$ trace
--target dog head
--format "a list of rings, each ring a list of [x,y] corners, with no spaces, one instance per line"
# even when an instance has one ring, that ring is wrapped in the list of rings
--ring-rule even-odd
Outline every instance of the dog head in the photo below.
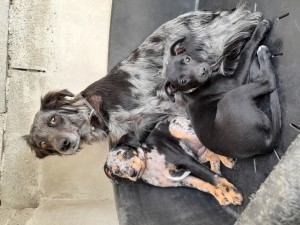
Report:
[[[193,48],[197,48],[188,43],[194,41],[185,39],[187,38],[182,38],[173,43],[170,49],[171,57],[170,61],[168,63],[166,71],[165,90],[168,96],[174,101],[174,93],[178,91],[185,92],[190,92],[203,84],[212,76],[213,71],[217,70],[219,66],[218,62],[212,65],[205,61],[201,54],[197,55],[193,49]]]
[[[39,112],[35,116],[29,135],[25,135],[24,138],[35,153],[37,158],[43,158],[49,155],[69,155],[74,154],[79,151],[81,142],[83,141],[88,142],[92,141],[92,133],[88,113],[83,103],[73,99],[74,95],[70,92],[66,90],[55,92],[50,92],[41,99],[41,107]],[[101,132],[98,132],[101,136]]]
[[[104,166],[104,170],[106,174],[112,181],[116,181],[116,177],[125,178],[130,180],[135,181],[141,177],[145,169],[145,162],[144,153],[142,149],[139,141],[136,136],[132,133],[128,133],[120,138],[119,142],[117,144],[114,148],[110,150],[106,162]]]

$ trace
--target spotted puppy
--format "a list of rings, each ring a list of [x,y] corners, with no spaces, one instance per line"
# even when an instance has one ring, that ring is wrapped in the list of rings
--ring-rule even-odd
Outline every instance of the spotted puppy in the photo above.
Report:
[[[166,187],[177,187],[182,186],[194,188],[209,193],[214,196],[221,205],[230,205],[228,204],[240,205],[243,199],[241,194],[237,190],[229,181],[220,175],[220,160],[229,168],[234,168],[234,162],[229,158],[214,154],[203,146],[196,137],[190,125],[189,121],[181,117],[176,117],[159,123],[149,135],[144,144],[141,144],[135,135],[131,133],[124,135],[113,149],[109,152],[107,160],[104,167],[104,171],[109,178],[116,182],[117,177],[124,178],[134,181],[141,179],[145,182],[155,186]],[[201,163],[210,161],[211,169],[208,168]]]

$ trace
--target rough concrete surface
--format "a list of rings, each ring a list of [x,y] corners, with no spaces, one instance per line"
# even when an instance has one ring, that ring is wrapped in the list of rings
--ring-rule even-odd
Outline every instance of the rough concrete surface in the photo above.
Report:
[[[6,120],[6,126],[4,152],[2,161],[1,186],[1,198],[2,206],[16,208],[37,207],[38,205],[40,195],[39,186],[39,163],[25,144],[22,136],[27,133],[30,128],[28,121],[31,121],[34,113],[37,108],[38,102],[34,102],[34,96],[40,93],[43,86],[40,82],[41,78],[37,79],[36,75],[31,73],[18,71],[10,71],[10,83],[8,93],[8,110]]]
[[[19,0],[17,1],[12,1],[9,14],[10,14],[9,19],[9,46],[10,68],[33,69],[38,69],[45,70],[53,60],[51,36],[53,30],[52,27],[55,20],[55,1],[48,0],[44,1],[30,0]]]
[[[56,156],[47,158],[41,164],[41,172],[42,180],[40,185],[45,197],[49,198],[80,199],[113,200],[112,184],[108,180],[103,171],[103,167],[108,150],[108,143],[100,143],[90,146],[88,145],[84,146],[83,150],[74,156],[64,157],[60,157]]]
[[[31,217],[34,211],[34,209],[30,208],[19,210],[8,208],[2,208],[0,211],[0,224],[3,225],[25,225],[30,217]]]
[[[6,102],[5,98],[6,82],[7,59],[7,50],[8,30],[8,18],[9,4],[9,0],[1,0],[0,9],[0,113],[2,113],[6,111]]]
[[[19,210],[15,213],[15,215],[4,225],[26,225],[27,223],[27,222],[32,215],[35,209],[31,208],[25,208],[27,209]]]
[[[236,225],[255,225],[259,224],[268,225],[293,225],[300,224],[300,172],[299,174],[300,166],[300,134],[289,148],[281,160],[257,192],[254,199],[249,204],[236,223]]]
[[[7,225],[12,218],[16,215],[17,211],[16,209],[8,209],[10,208],[3,209],[3,207],[0,211],[0,224],[3,225]]]
[[[0,114],[0,201],[1,199],[1,187],[2,189],[1,182],[1,175],[2,177],[1,170],[1,165],[3,164],[1,164],[3,152],[4,142],[3,136],[4,136],[5,129],[4,125],[5,127],[5,118],[6,120],[5,114]]]
[[[32,212],[30,208],[38,207],[34,212],[34,216],[29,224],[81,224],[117,224],[117,216],[114,202],[112,186],[103,171],[103,165],[108,149],[108,143],[96,144],[91,146],[87,146],[80,152],[74,156],[64,157],[50,157],[43,160],[36,159],[22,138],[23,135],[28,134],[34,115],[39,108],[40,97],[51,90],[68,89],[76,94],[82,90],[91,83],[106,75],[108,51],[110,16],[112,0],[99,1],[93,0],[85,3],[81,1],[55,0],[20,0],[11,2],[9,14],[9,63],[6,94],[7,98],[7,114],[0,117],[5,123],[5,143],[1,168],[0,198],[1,202],[0,215],[15,223],[23,224],[30,216]],[[13,225],[10,223],[1,221],[0,224]],[[50,212],[55,217],[48,216]],[[13,209],[8,212],[8,207]],[[48,213],[48,209],[52,210]]]
[[[55,224],[64,225],[117,225],[118,221],[117,219],[110,209],[114,204],[110,201],[102,201],[92,200],[88,201],[84,200],[77,201],[67,200],[57,200],[47,201],[47,200],[42,202],[38,209],[34,213],[33,215],[27,223],[27,225],[51,225]]]

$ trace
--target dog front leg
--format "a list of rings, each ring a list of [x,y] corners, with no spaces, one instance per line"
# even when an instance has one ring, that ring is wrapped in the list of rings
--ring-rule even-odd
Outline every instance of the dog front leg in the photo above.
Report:
[[[234,160],[231,158],[217,154],[207,149],[206,150],[199,158],[199,161],[202,163],[209,162],[210,164],[210,169],[214,172],[220,175],[221,175],[221,173],[220,166],[221,162],[228,168],[233,169],[235,166],[235,160]]]
[[[237,205],[241,205],[243,199],[242,195],[238,192],[236,188],[224,178],[220,178],[217,184],[213,185],[202,180],[192,176],[189,176],[182,181],[181,180],[182,186],[183,186],[195,188],[204,192],[210,193],[210,194],[214,196],[221,206],[222,205],[227,205],[232,204]]]

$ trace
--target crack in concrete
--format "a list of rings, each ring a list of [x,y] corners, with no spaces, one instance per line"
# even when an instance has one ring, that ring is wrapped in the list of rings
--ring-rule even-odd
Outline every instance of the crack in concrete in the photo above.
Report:
[[[45,73],[46,71],[47,70],[34,69],[22,68],[12,67],[8,67],[10,68],[8,69],[21,71],[32,72]]]

